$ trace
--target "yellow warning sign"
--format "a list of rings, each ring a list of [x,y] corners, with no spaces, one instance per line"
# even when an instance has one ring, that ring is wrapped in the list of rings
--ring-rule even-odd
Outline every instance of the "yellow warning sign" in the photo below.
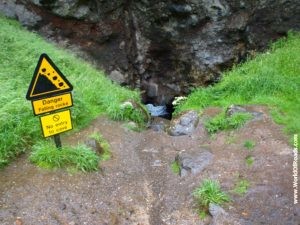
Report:
[[[40,120],[43,132],[44,137],[48,137],[51,136],[70,130],[72,130],[71,115],[70,110],[66,110],[61,112],[55,113],[40,117]]]
[[[65,108],[70,107],[73,105],[71,93],[65,93],[67,94],[60,95],[53,97],[37,100],[32,101],[32,105],[33,109],[35,115],[38,115],[53,111]]]
[[[59,93],[70,92],[73,88],[71,84],[53,62],[46,54],[42,54],[40,57],[27,93],[26,98],[29,100],[37,99],[41,98],[48,97],[59,94]]]

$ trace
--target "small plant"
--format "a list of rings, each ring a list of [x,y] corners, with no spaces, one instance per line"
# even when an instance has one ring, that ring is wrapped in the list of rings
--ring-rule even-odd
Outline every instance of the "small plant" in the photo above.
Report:
[[[201,220],[203,220],[207,217],[207,213],[205,211],[199,210],[198,214]]]
[[[250,140],[247,140],[245,141],[243,146],[248,150],[252,150],[255,146],[255,142]]]
[[[174,161],[173,161],[171,165],[171,169],[174,174],[179,175],[180,171],[180,166],[178,161],[176,160]]]
[[[238,128],[242,126],[252,117],[251,114],[247,113],[236,113],[229,117],[226,116],[224,112],[221,113],[205,122],[204,127],[205,125],[206,130],[211,134],[213,134],[219,131],[224,130],[229,130]]]
[[[58,168],[62,168],[73,169],[85,172],[97,171],[100,158],[96,155],[97,154],[85,146],[81,145],[74,148],[70,147],[63,147],[59,150],[53,145],[47,142],[41,142],[33,146],[33,151],[30,156],[30,161],[35,164],[43,168],[52,169]]]
[[[103,152],[100,156],[100,160],[103,161],[109,160],[111,157],[111,147],[107,140],[99,133],[97,132],[92,133],[89,137],[95,139],[99,144],[103,150]]]
[[[252,165],[254,162],[254,157],[249,155],[245,158],[246,163],[248,166],[252,166]]]
[[[239,195],[244,195],[247,191],[250,185],[250,182],[248,180],[244,179],[240,179],[235,186],[235,189],[234,187],[233,192]]]
[[[194,190],[193,194],[197,201],[199,205],[203,210],[200,210],[206,212],[208,211],[209,204],[212,203],[219,205],[230,201],[230,197],[225,193],[222,191],[218,182],[213,180],[207,179],[206,179],[202,182],[201,186]]]

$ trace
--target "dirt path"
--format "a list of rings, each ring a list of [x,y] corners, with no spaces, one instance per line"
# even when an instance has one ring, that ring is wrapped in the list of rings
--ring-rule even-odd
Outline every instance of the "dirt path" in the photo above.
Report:
[[[24,225],[100,225],[104,224],[113,225],[121,224],[136,225],[196,225],[209,224],[211,217],[200,221],[196,211],[196,206],[191,193],[204,178],[218,179],[224,190],[230,193],[233,201],[224,207],[228,214],[240,219],[240,224],[298,224],[300,217],[299,207],[293,206],[292,173],[292,155],[291,148],[287,144],[287,139],[282,135],[278,126],[273,124],[266,115],[263,121],[251,122],[245,127],[233,132],[220,133],[214,138],[208,137],[200,124],[194,134],[189,136],[173,137],[169,136],[163,132],[148,130],[139,133],[127,130],[121,123],[113,122],[103,118],[99,118],[88,128],[80,132],[64,138],[63,143],[82,143],[88,135],[94,132],[100,132],[110,143],[113,155],[112,159],[101,164],[102,171],[91,173],[69,173],[65,171],[47,171],[36,167],[27,161],[27,156],[22,157],[0,172],[0,225],[13,225],[17,217],[21,217]],[[171,171],[170,165],[180,151],[193,152],[197,151],[202,145],[211,150],[214,157],[213,162],[200,174],[181,177]],[[251,185],[247,193],[243,196],[239,196],[231,192],[239,177],[249,180]],[[256,144],[251,154],[254,158],[253,166],[246,166],[245,157],[250,153],[242,147],[245,140],[253,140]]]

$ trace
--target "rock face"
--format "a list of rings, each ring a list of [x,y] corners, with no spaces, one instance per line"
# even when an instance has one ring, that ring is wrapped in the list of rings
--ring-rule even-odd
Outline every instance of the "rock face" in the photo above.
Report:
[[[228,68],[244,59],[246,55],[256,50],[263,50],[269,42],[285,35],[291,29],[300,30],[300,0],[280,0],[276,1],[268,0],[168,0],[143,0],[139,1],[119,0],[104,1],[100,0],[70,0],[66,1],[54,0],[49,1],[39,0],[1,0],[0,5],[0,11],[6,15],[20,20],[23,24],[36,30],[46,37],[65,44],[65,48],[71,45],[78,46],[82,50],[101,67],[105,69],[108,74],[113,71],[118,71],[122,74],[127,74],[125,83],[120,77],[122,84],[144,90],[144,101],[160,105],[169,104],[174,97],[187,94],[192,87],[214,83],[220,78],[221,71]]]

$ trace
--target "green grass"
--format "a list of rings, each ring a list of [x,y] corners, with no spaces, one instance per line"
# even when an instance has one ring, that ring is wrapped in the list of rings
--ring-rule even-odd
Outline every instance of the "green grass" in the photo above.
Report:
[[[202,209],[207,211],[210,203],[213,203],[219,205],[230,201],[230,197],[225,193],[222,191],[220,186],[218,182],[214,180],[207,179],[206,178],[198,188],[194,190],[193,195],[196,199],[199,205]]]
[[[1,92],[0,99],[0,168],[7,164],[17,155],[29,148],[43,137],[41,132],[38,118],[33,116],[31,103],[25,99],[25,96],[39,58],[42,53],[46,53],[54,62],[74,87],[73,93],[74,107],[71,108],[72,114],[73,128],[79,129],[85,126],[96,117],[101,114],[105,114],[114,119],[133,121],[139,124],[143,124],[146,119],[145,113],[140,109],[132,108],[124,110],[121,105],[125,101],[129,99],[138,103],[140,98],[139,93],[116,85],[104,77],[103,73],[84,61],[79,59],[73,54],[65,50],[63,50],[48,42],[36,34],[29,32],[20,26],[16,21],[7,19],[0,16],[0,85]]]
[[[255,142],[250,140],[246,140],[243,145],[247,150],[252,150],[255,146]]]
[[[245,158],[245,161],[248,166],[252,166],[254,162],[254,157],[249,155]]]
[[[69,147],[62,147],[61,149],[57,149],[54,145],[48,142],[37,143],[37,144],[33,146],[33,150],[29,159],[31,162],[36,164],[41,167],[49,169],[60,168],[74,169],[85,172],[95,171],[99,169],[98,168],[100,157],[94,152],[90,149],[83,145],[80,145],[75,148]]]
[[[216,116],[212,118],[211,118],[204,123],[204,125],[207,131],[211,134],[213,134],[219,131],[225,130],[229,130],[238,128],[242,126],[252,117],[250,114],[246,113],[236,113],[231,116],[226,116],[224,112],[222,112]]]
[[[254,58],[240,65],[235,66],[232,70],[223,74],[220,82],[213,86],[195,89],[188,97],[186,101],[178,106],[175,113],[179,113],[183,111],[193,109],[201,111],[203,109],[210,106],[227,107],[232,104],[242,105],[251,104],[267,105],[271,110],[271,114],[276,122],[285,126],[285,129],[289,134],[300,133],[300,119],[299,121],[300,108],[300,33],[289,33],[288,37],[282,39],[271,45],[267,52],[259,54]]]
[[[174,174],[179,175],[180,171],[180,166],[178,161],[176,160],[172,162],[171,165],[171,169]]]
[[[247,193],[248,190],[250,186],[250,182],[248,180],[244,179],[239,179],[239,180],[236,184],[233,190],[233,192],[241,196]]]

